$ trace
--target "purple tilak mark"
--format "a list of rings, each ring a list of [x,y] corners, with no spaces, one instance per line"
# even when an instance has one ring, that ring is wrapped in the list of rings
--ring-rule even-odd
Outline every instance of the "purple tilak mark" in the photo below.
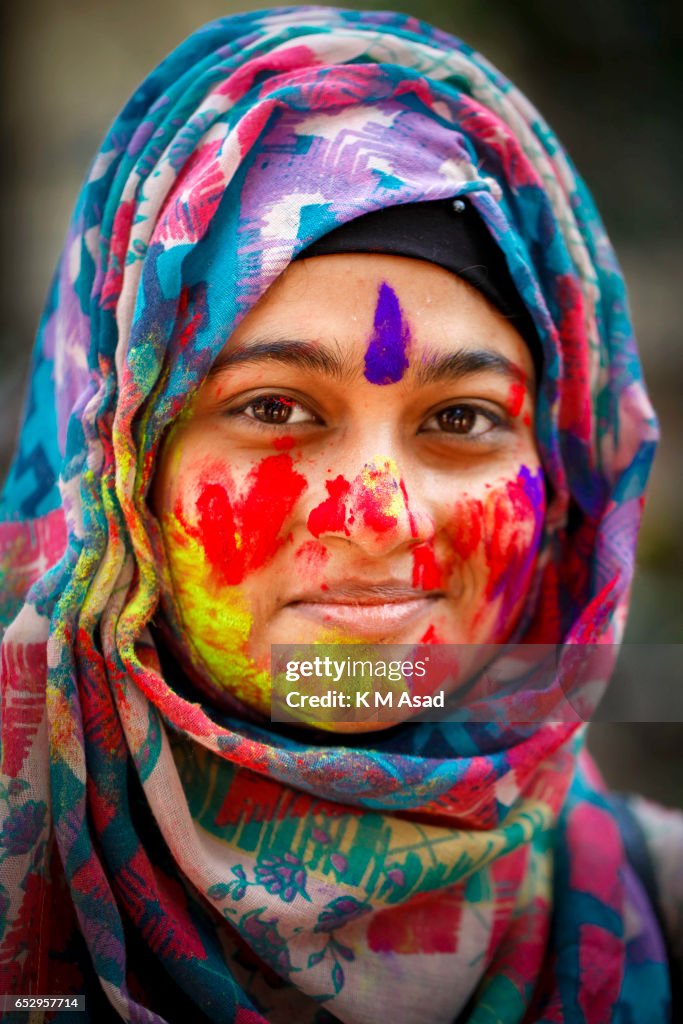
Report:
[[[403,320],[401,308],[397,296],[388,284],[382,283],[379,290],[374,319],[374,329],[365,356],[365,377],[369,382],[382,385],[398,382],[409,365],[406,352],[410,339],[410,331],[407,323]]]

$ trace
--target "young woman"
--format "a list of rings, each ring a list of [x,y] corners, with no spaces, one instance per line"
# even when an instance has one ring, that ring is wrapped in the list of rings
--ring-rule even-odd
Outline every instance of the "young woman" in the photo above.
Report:
[[[662,1021],[670,1018],[671,961],[651,873],[672,878],[670,850],[681,850],[681,824],[640,803],[637,814],[610,801],[582,748],[584,730],[576,714],[549,715],[567,693],[566,675],[504,693],[487,719],[476,683],[496,644],[617,644],[623,629],[642,497],[656,436],[655,419],[643,388],[619,270],[589,196],[547,125],[510,83],[459,41],[403,15],[295,8],[222,19],[195,33],[147,79],[118,118],[91,169],[75,213],[38,337],[25,420],[3,498],[3,668],[0,988],[14,997],[84,995],[88,1020],[257,1022]],[[271,645],[362,642],[426,649],[456,644],[450,687],[474,686],[464,722],[389,722],[371,731],[332,720],[323,732],[271,724]]]

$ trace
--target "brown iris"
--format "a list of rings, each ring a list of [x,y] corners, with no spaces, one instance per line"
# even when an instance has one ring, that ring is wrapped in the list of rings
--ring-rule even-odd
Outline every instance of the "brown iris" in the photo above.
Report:
[[[435,416],[441,428],[447,432],[462,434],[470,433],[474,426],[478,415],[476,411],[470,407],[466,406],[454,406],[443,410]]]
[[[274,396],[271,395],[256,399],[249,404],[255,418],[264,422],[272,424],[279,424],[286,423],[289,419],[294,404],[293,400],[282,396]]]

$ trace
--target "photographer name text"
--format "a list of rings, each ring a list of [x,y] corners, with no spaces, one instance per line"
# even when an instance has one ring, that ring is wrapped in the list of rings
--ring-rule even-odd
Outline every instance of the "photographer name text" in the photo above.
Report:
[[[358,692],[351,694],[336,690],[329,690],[321,694],[309,694],[297,690],[288,692],[285,699],[289,708],[337,708],[342,709],[361,708],[374,709],[399,707],[420,708],[445,708],[445,691],[441,690],[429,695],[412,695],[406,691],[398,695],[393,692],[369,691]]]

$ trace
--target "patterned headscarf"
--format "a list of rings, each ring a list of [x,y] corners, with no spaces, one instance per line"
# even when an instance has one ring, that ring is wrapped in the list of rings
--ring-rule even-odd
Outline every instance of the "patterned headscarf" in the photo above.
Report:
[[[150,623],[159,610],[161,537],[146,497],[163,433],[197,390],[233,327],[304,247],[342,222],[391,204],[466,195],[497,241],[544,347],[543,374],[537,397],[538,445],[552,498],[524,629],[528,642],[618,643],[625,617],[644,488],[657,429],[643,386],[620,271],[590,197],[557,139],[527,100],[482,57],[457,39],[405,15],[299,7],[223,18],[194,33],[147,78],[118,117],[96,157],[76,207],[36,343],[24,423],[2,501],[2,778],[0,990],[12,993],[85,993],[89,1020],[105,1020],[109,1003],[124,1021],[365,1022],[662,1021],[669,997],[662,945],[597,777],[582,749],[584,728],[577,720],[515,728],[501,724],[411,724],[361,740],[314,742],[229,715],[164,673]]]

